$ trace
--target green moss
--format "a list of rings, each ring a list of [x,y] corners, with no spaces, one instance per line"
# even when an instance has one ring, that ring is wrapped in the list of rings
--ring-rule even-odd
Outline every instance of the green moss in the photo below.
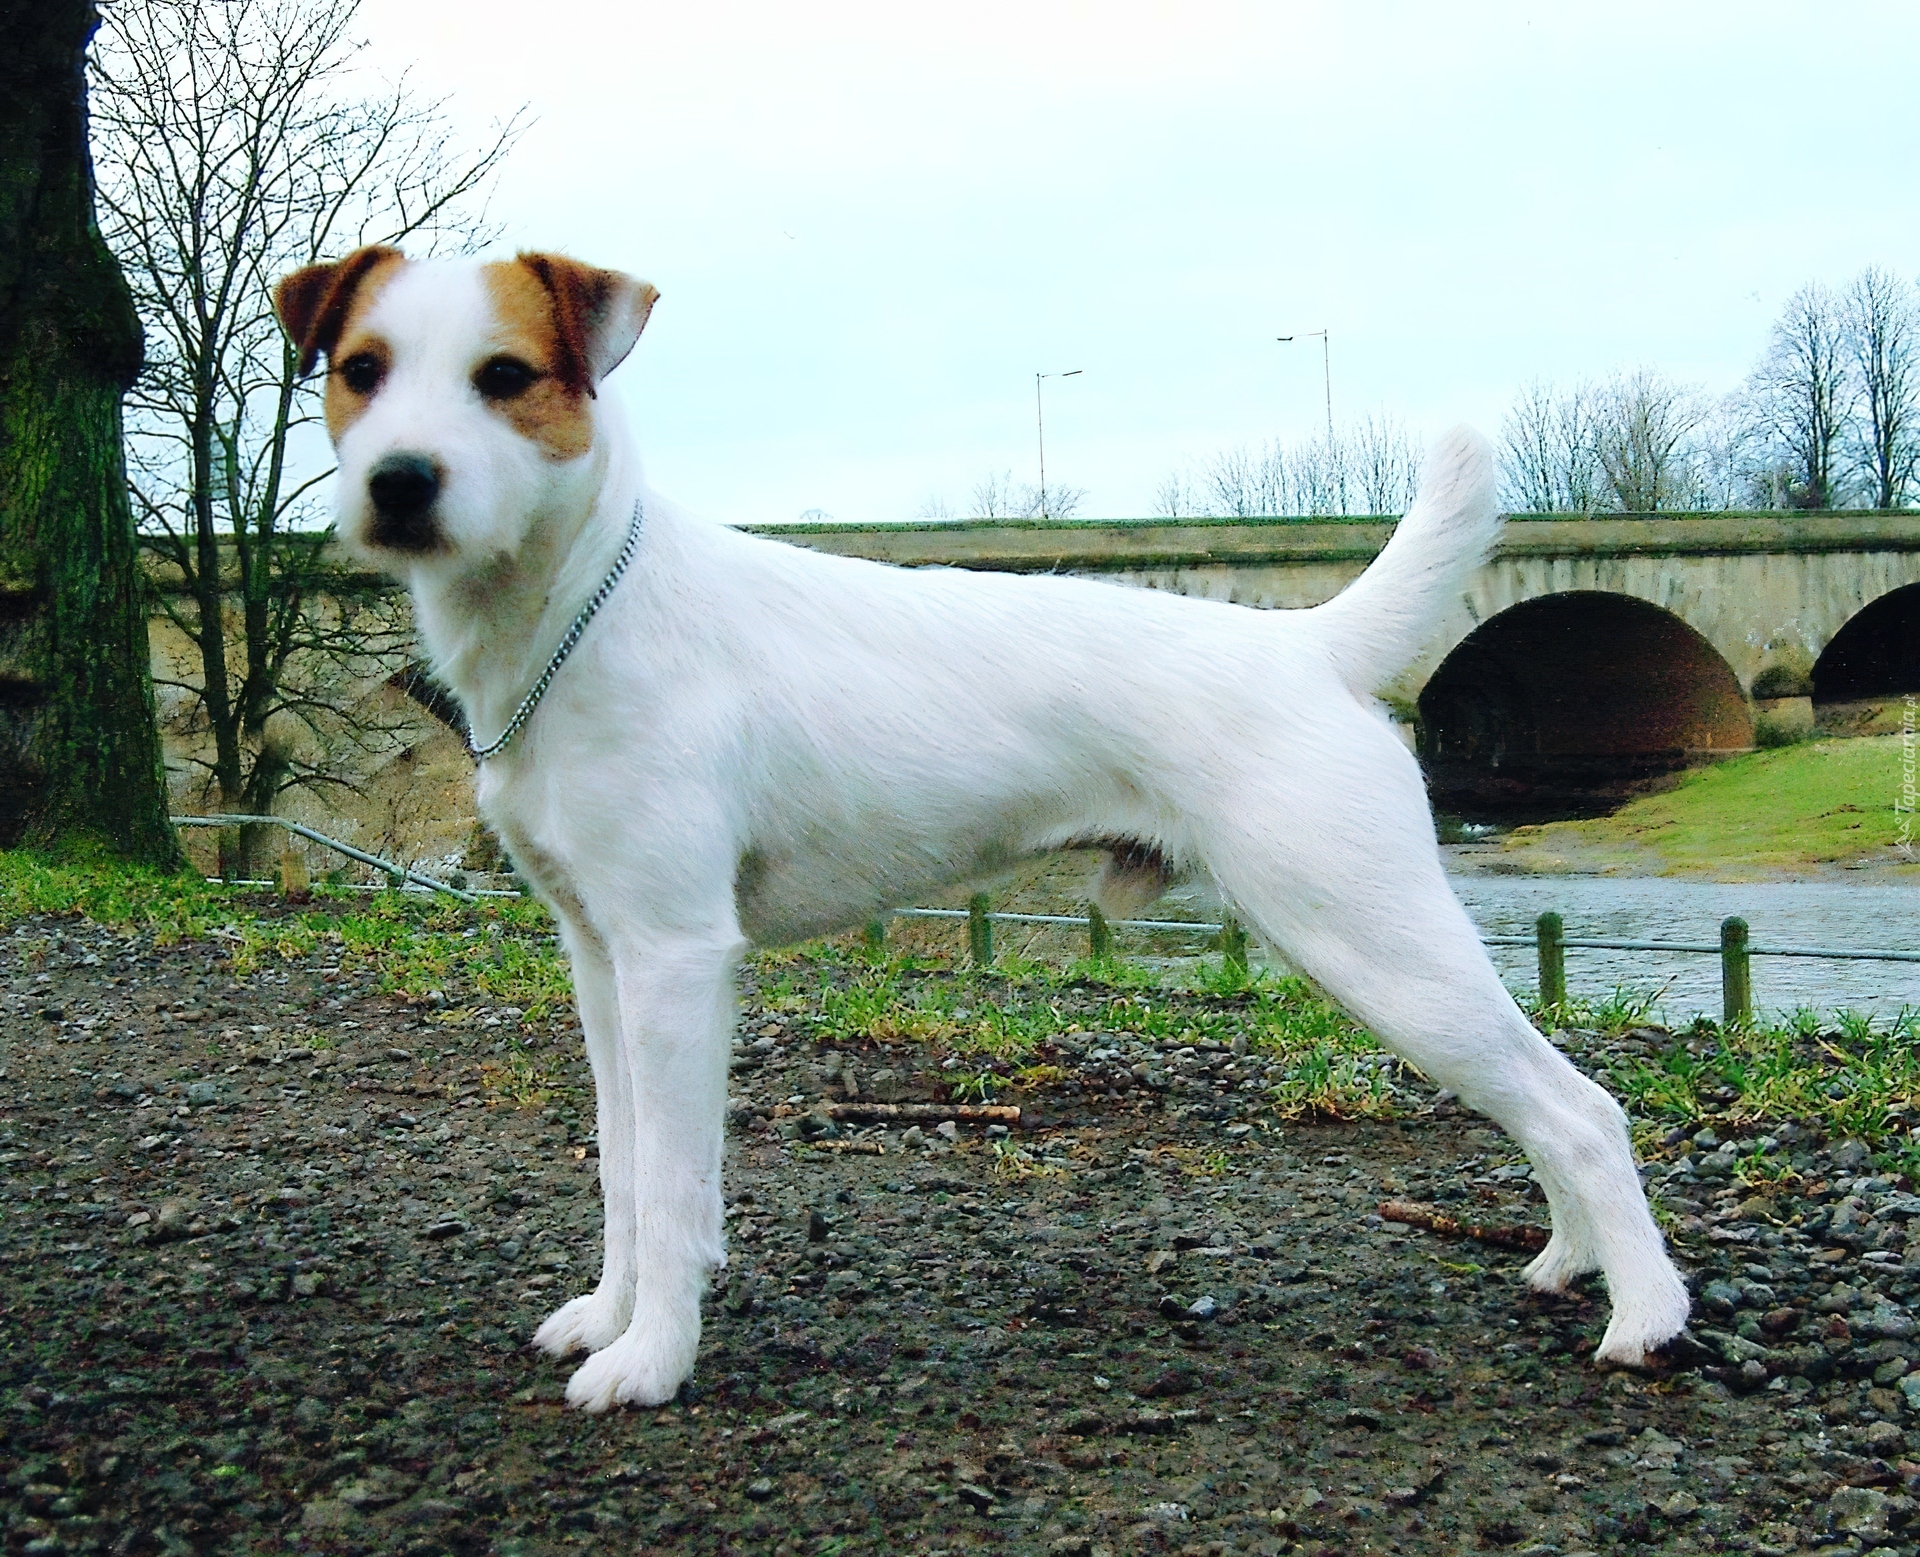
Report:
[[[91,4],[62,3],[11,12],[0,119],[0,298],[0,579],[5,579],[6,610],[0,613],[0,655],[12,692],[0,719],[6,773],[0,783],[0,838],[41,844],[85,833],[106,839],[125,857],[161,866],[179,863],[179,846],[169,825],[149,665],[147,624],[136,563],[123,446],[120,398],[141,369],[142,333],[125,280],[95,225],[87,138],[84,54],[99,15]]]

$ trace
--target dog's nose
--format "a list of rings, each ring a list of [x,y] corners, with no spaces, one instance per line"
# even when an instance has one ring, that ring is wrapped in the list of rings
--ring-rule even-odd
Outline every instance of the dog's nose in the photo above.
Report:
[[[368,491],[375,511],[372,538],[376,544],[406,549],[427,549],[436,539],[430,512],[440,490],[441,478],[435,462],[419,454],[403,453],[386,456],[377,463],[368,477]]]

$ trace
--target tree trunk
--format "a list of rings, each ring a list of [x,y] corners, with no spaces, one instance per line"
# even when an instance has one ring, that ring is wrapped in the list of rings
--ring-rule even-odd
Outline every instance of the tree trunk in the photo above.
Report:
[[[0,30],[0,321],[0,844],[38,843],[90,833],[137,860],[176,865],[181,856],[170,824],[150,676],[148,639],[124,467],[120,399],[141,368],[143,336],[127,287],[94,222],[92,170],[86,135],[84,50],[100,20],[92,0],[38,0],[7,8]]]

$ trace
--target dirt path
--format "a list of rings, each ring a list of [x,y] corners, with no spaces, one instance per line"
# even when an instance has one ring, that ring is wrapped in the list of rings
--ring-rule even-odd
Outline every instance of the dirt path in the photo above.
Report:
[[[319,963],[233,978],[217,945],[166,949],[70,920],[26,922],[0,941],[5,1222],[0,1223],[0,1513],[7,1553],[1085,1553],[1910,1551],[1906,1420],[1916,1283],[1903,1232],[1920,1203],[1849,1148],[1770,1142],[1802,1168],[1795,1196],[1757,1197],[1737,1184],[1712,1138],[1655,1181],[1707,1301],[1668,1373],[1598,1374],[1584,1362],[1604,1315],[1593,1300],[1533,1301],[1516,1284],[1523,1257],[1379,1221],[1378,1202],[1400,1196],[1500,1224],[1544,1221],[1499,1134],[1444,1103],[1399,1123],[1277,1125],[1229,1049],[1158,1051],[1117,1035],[1086,1034],[1052,1053],[1060,1073],[1014,1135],[874,1132],[884,1156],[809,1141],[808,1109],[847,1093],[846,1054],[813,1043],[805,1014],[748,997],[730,1152],[731,1271],[712,1299],[695,1383],[669,1408],[589,1420],[558,1405],[567,1370],[525,1348],[538,1318],[596,1276],[599,1217],[589,1094],[572,1031],[537,1032],[455,988],[445,1006],[409,1007]],[[943,1097],[924,1055],[906,1045],[850,1055],[861,1096]]]

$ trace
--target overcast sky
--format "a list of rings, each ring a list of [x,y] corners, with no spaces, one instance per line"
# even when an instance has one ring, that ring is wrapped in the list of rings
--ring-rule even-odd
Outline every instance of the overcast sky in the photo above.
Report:
[[[553,248],[649,278],[663,293],[641,345],[618,375],[656,487],[720,519],[768,522],[816,509],[850,521],[910,518],[931,498],[961,512],[986,473],[1035,479],[1034,372],[1084,369],[1047,390],[1048,480],[1087,488],[1083,515],[1141,516],[1168,474],[1236,442],[1313,433],[1324,421],[1319,342],[1277,343],[1275,336],[1330,328],[1334,418],[1386,410],[1426,437],[1461,419],[1493,432],[1517,386],[1651,364],[1719,391],[1745,375],[1783,299],[1807,279],[1842,282],[1870,261],[1920,272],[1919,123],[1904,87],[1920,41],[1920,8],[1910,4],[1302,5],[1205,3],[650,4],[368,0],[361,20],[383,71],[411,70],[473,132],[524,102],[534,121],[510,160],[493,206],[510,246]]]

